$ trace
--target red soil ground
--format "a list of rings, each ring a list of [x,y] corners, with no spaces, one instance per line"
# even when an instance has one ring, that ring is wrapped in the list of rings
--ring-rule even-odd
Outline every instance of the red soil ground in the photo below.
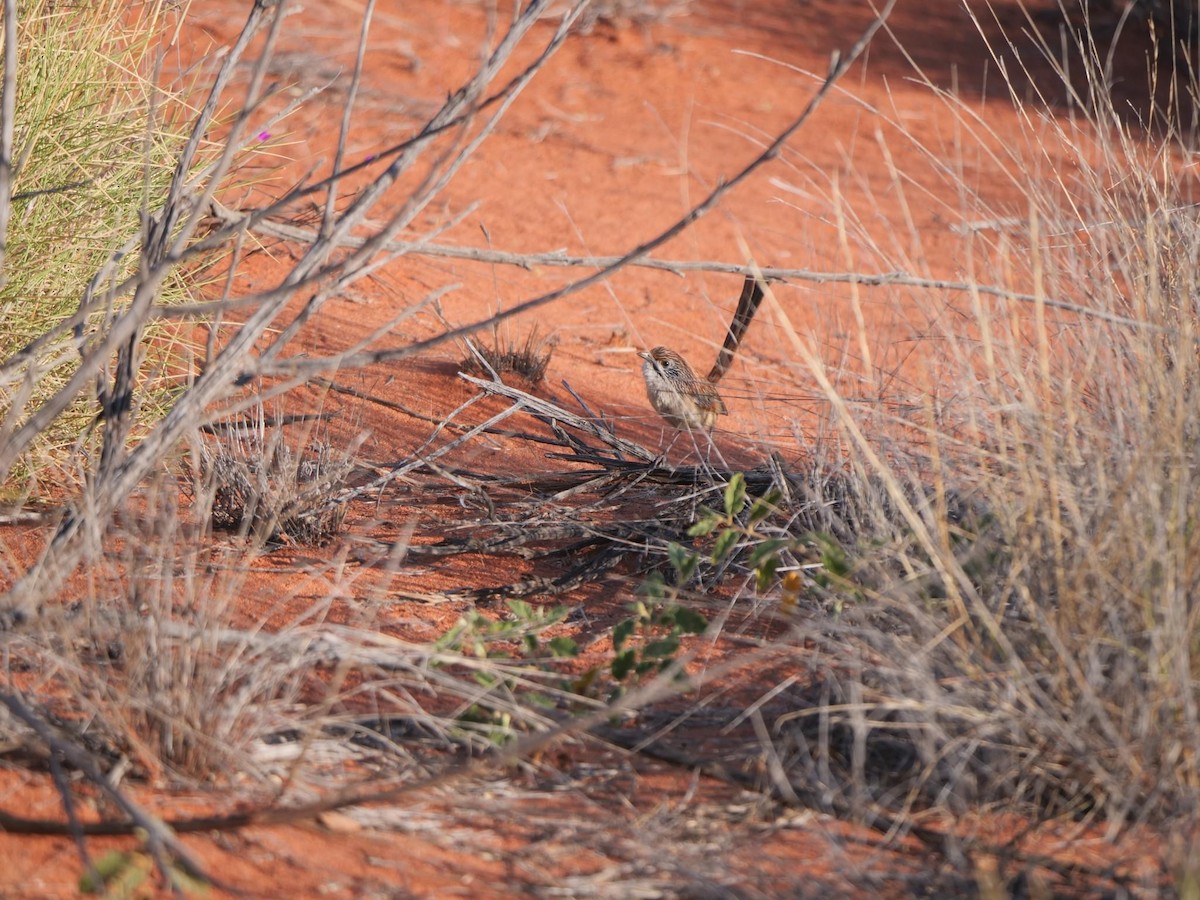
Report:
[[[507,896],[526,893],[643,896],[909,895],[935,886],[946,857],[912,839],[888,843],[878,833],[815,814],[778,809],[713,778],[619,752],[568,748],[543,768],[423,794],[360,816],[191,836],[185,842],[223,882],[250,896]],[[466,213],[441,242],[525,252],[617,255],[674,222],[711,188],[753,158],[809,101],[833,51],[848,46],[872,17],[867,3],[693,0],[662,21],[602,20],[567,42],[444,194],[428,225]],[[966,213],[942,162],[993,208],[1022,213],[1018,187],[955,146],[961,127],[931,87],[956,92],[996,146],[1016,132],[1017,114],[986,50],[1005,33],[1033,60],[1017,4],[999,3],[978,30],[958,0],[901,0],[883,34],[781,156],[655,256],[837,271],[882,271],[872,241],[919,276],[964,278],[954,226]],[[662,428],[643,397],[637,350],[664,342],[705,369],[726,328],[741,281],[738,276],[626,269],[607,283],[505,324],[500,337],[521,340],[533,325],[557,342],[545,390],[565,400],[564,378],[630,435],[655,443]],[[478,5],[440,0],[383,0],[376,11],[348,159],[360,159],[402,139],[471,71],[487,22]],[[314,351],[349,345],[444,283],[462,285],[441,302],[448,322],[465,324],[559,284],[569,275],[549,264],[531,270],[408,256],[332,303],[304,338]],[[327,85],[274,135],[285,171],[232,203],[329,163],[352,69],[361,1],[297,4],[270,75],[292,92]],[[800,460],[823,412],[775,316],[757,320],[722,388],[730,408],[715,440],[729,461],[754,465],[771,447]],[[913,343],[923,323],[904,311],[902,290],[795,281],[777,292],[791,324],[880,392],[885,375],[937,354]],[[470,395],[454,376],[463,348],[449,343],[424,358],[356,373],[348,385],[437,421]],[[74,895],[82,867],[70,839],[0,834],[0,894],[16,897]],[[370,432],[360,455],[382,465],[402,458],[429,432],[430,423],[382,405],[331,392],[320,399],[326,411],[344,412],[339,428]],[[178,35],[178,61],[195,60],[234,39],[248,4],[211,0],[192,5]],[[14,768],[0,770],[0,809],[55,818],[62,812],[48,774]],[[292,596],[270,616],[280,623],[324,588],[265,568],[247,581],[245,618],[261,620],[269,597]],[[466,606],[395,603],[387,614],[426,640],[446,630]],[[1042,850],[1106,863],[1125,852],[1090,834],[1042,838]],[[428,591],[510,577],[493,569],[422,571],[410,588]],[[164,815],[210,808],[207,794],[145,789],[137,796]],[[479,450],[474,466],[534,471],[546,463],[535,455],[498,457]],[[239,289],[262,287],[278,269],[260,253],[243,266]],[[396,343],[437,333],[441,324],[425,313],[396,326]],[[368,513],[351,511],[348,526],[390,536]],[[1053,85],[1048,65],[1034,64],[1028,91]],[[1131,44],[1123,91],[1145,67]],[[1035,23],[1054,31],[1054,3],[1044,2]],[[91,851],[134,846],[129,839],[95,839]],[[610,597],[595,615],[615,617],[624,601]],[[286,571],[297,556],[284,549],[270,567]],[[5,545],[16,548],[38,536],[9,534]],[[434,513],[416,519],[417,538]],[[976,861],[982,879],[991,863]]]

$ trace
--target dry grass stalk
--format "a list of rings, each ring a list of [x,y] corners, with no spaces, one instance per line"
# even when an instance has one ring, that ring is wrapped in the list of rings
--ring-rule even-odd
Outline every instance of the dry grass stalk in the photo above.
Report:
[[[535,325],[521,344],[511,341],[503,342],[494,329],[491,345],[468,341],[469,354],[461,364],[462,371],[474,376],[495,376],[516,375],[526,386],[535,387],[543,381],[553,353],[555,342],[540,337]]]
[[[976,133],[977,120],[947,97],[963,131],[1019,177],[1031,214],[1017,225],[959,232],[980,282],[842,274],[856,288],[901,283],[922,289],[943,351],[928,374],[957,404],[935,391],[907,407],[850,403],[843,388],[849,362],[825,360],[808,336],[788,332],[798,373],[818,383],[838,432],[814,449],[811,470],[752,472],[750,503],[727,518],[734,539],[726,555],[700,558],[677,600],[713,615],[713,634],[786,658],[792,669],[729,727],[752,724],[770,793],[898,832],[924,833],[918,812],[968,813],[999,808],[1037,819],[1069,815],[1085,821],[1195,825],[1199,809],[1192,747],[1200,746],[1196,654],[1200,489],[1193,458],[1200,417],[1195,274],[1200,242],[1166,144],[1148,146],[1096,93],[1073,99],[1091,120],[1087,144],[1070,123],[1013,137]],[[46,555],[3,599],[6,625],[25,624],[22,646],[104,738],[143,767],[200,775],[268,770],[252,748],[291,729],[305,763],[309,737],[335,726],[340,681],[316,678],[317,663],[362,676],[360,690],[389,714],[452,726],[410,701],[428,691],[466,707],[488,704],[529,734],[498,756],[506,760],[681,689],[673,676],[574,718],[526,702],[530,691],[547,691],[545,674],[510,661],[478,660],[327,622],[336,590],[272,635],[229,622],[239,580],[215,575],[199,553],[177,562],[175,550],[193,537],[168,500],[157,499],[156,531],[111,530],[114,514],[223,398],[267,375],[280,392],[316,373],[408,356],[567,295],[639,260],[715,206],[729,189],[778,156],[866,43],[835,64],[812,104],[765,151],[668,230],[605,264],[605,270],[433,339],[396,348],[373,339],[317,358],[291,353],[296,335],[327,299],[376,267],[380,255],[424,252],[417,217],[484,139],[515,94],[567,34],[566,20],[537,63],[507,84],[494,81],[544,7],[525,8],[466,85],[409,139],[376,162],[376,177],[347,203],[335,202],[341,171],[245,214],[227,215],[201,240],[195,230],[255,113],[267,62],[253,67],[249,105],[208,181],[179,179],[152,211],[144,271],[103,299],[128,298],[80,363],[79,381],[6,430],[0,472],[118,356],[105,392],[104,448],[85,495],[61,525]],[[565,555],[578,548],[612,550],[646,571],[679,567],[681,539],[706,505],[718,507],[733,472],[662,469],[648,449],[620,438],[602,421],[484,378],[467,381],[514,401],[513,408],[402,468],[465,491],[501,496],[506,485],[437,467],[437,459],[492,424],[528,410],[573,462],[597,468],[507,484],[547,512],[524,532],[490,519],[460,546],[465,551]],[[328,196],[323,225],[291,273],[254,297],[220,297],[203,311],[252,310],[216,344],[204,372],[145,439],[130,447],[123,413],[136,383],[134,343],[148,319],[167,315],[153,293],[176,264],[297,211],[315,191]],[[196,511],[266,538],[298,518],[303,536],[337,525],[319,514],[345,463],[303,463],[278,439],[250,439],[208,457],[212,509]],[[122,537],[134,548],[111,580],[118,605],[96,596],[43,632],[27,626],[71,569],[96,550],[95,536]],[[873,271],[919,271],[913,260],[875,242],[842,195],[830,199],[844,246],[877,258]],[[251,35],[282,27],[273,4],[257,4],[192,133],[199,141]],[[592,516],[600,502],[669,500],[626,530],[604,530]],[[399,176],[431,158],[433,172],[399,208],[378,205]],[[1081,161],[1075,183],[1030,177],[1026,155]],[[752,640],[729,626],[738,604],[750,607],[771,636]],[[411,788],[351,792],[304,808],[398,795]],[[1012,221],[995,209],[960,209],[970,221]],[[430,777],[431,786],[478,771],[465,764]],[[861,358],[871,360],[870,336],[859,316]],[[752,500],[777,492],[757,519]],[[733,600],[714,598],[715,585],[733,586]],[[536,367],[531,338],[517,356]],[[903,198],[907,178],[899,172],[890,188]]]
[[[200,489],[211,496],[211,522],[217,529],[242,532],[264,542],[292,541],[304,545],[322,545],[340,531],[347,507],[339,497],[353,468],[352,460],[346,454],[335,454],[328,444],[316,442],[310,445],[308,454],[298,458],[279,434],[269,435],[265,442],[257,432],[246,438],[240,434],[232,440],[213,445],[208,443],[202,444],[201,477],[207,484]]]

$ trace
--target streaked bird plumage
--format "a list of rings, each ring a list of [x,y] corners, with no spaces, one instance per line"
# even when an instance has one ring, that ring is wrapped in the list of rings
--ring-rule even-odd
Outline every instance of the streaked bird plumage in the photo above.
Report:
[[[702,429],[710,432],[715,425],[718,416],[728,414],[724,401],[713,384],[696,376],[686,361],[677,353],[665,347],[660,346],[638,355],[644,360],[642,368],[649,400],[656,411],[672,426],[681,430]]]

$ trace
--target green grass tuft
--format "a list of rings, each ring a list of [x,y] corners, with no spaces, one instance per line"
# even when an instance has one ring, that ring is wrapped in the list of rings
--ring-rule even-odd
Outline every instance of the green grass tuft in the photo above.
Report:
[[[112,0],[77,5],[34,0],[19,5],[17,94],[11,218],[3,285],[0,289],[0,359],[8,359],[56,325],[76,314],[91,285],[97,293],[131,274],[136,267],[143,210],[164,192],[186,133],[179,98],[165,94],[153,83],[156,42],[164,16],[162,3],[129,4]],[[70,331],[39,347],[25,363],[25,376],[33,391],[27,398],[6,387],[0,395],[0,414],[7,415],[15,401],[17,421],[68,381],[79,359],[78,341],[86,341],[105,316],[100,310],[75,335]],[[58,468],[97,412],[85,396],[45,431],[25,461],[24,475],[39,478]],[[178,332],[170,340],[146,342],[150,375],[164,382],[145,393],[151,399],[165,387],[175,366]],[[163,286],[164,299],[188,296],[185,280],[172,276]]]

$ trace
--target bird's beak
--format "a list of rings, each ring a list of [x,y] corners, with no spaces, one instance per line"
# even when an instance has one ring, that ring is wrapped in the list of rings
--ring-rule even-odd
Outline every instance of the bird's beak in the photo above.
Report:
[[[637,355],[644,360],[648,361],[651,360],[651,353],[648,351],[640,351]]]

